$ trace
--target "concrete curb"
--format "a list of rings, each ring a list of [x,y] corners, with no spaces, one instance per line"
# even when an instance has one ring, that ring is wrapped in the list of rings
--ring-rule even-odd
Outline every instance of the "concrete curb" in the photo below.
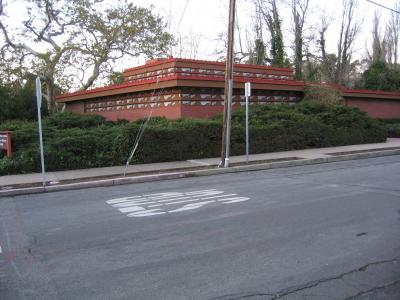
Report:
[[[127,184],[142,183],[146,182],[168,180],[193,177],[205,176],[252,171],[256,171],[279,168],[292,167],[316,164],[371,158],[395,155],[400,155],[400,149],[386,150],[341,155],[319,158],[294,160],[246,165],[236,166],[225,169],[220,168],[175,172],[147,175],[117,178],[89,181],[85,181],[76,183],[64,184],[42,187],[38,187],[20,188],[0,191],[0,197],[9,197],[23,195],[62,191],[90,188],[113,186]]]

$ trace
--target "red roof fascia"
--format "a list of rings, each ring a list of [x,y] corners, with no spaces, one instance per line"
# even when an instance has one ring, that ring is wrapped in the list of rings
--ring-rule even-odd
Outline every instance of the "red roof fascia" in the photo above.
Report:
[[[224,76],[199,76],[185,75],[174,74],[166,76],[156,79],[149,79],[138,81],[134,81],[128,82],[121,84],[102,87],[87,90],[64,94],[56,96],[56,99],[63,99],[76,96],[96,93],[104,91],[116,90],[128,87],[137,86],[154,83],[167,81],[174,80],[187,80],[210,81],[223,81],[225,80]],[[304,86],[304,82],[300,81],[289,80],[271,79],[257,79],[238,77],[234,77],[234,82],[238,83],[242,83],[249,82],[263,84],[272,84],[294,86]]]
[[[313,82],[314,83],[308,83],[308,84],[320,86],[325,86],[330,87],[336,89],[342,93],[361,94],[381,95],[384,96],[396,96],[400,97],[400,92],[390,92],[378,90],[357,89],[351,89],[343,86],[339,84],[318,83]]]
[[[139,81],[130,81],[120,84],[111,85],[97,88],[69,93],[67,93],[60,95],[56,96],[56,99],[60,99],[81,95],[90,94],[104,91],[120,89],[133,86],[137,86],[154,83],[165,81],[173,80],[176,79],[176,74],[171,74],[173,75],[168,75],[164,77],[156,79],[147,79]]]
[[[235,76],[233,79],[234,83],[246,83],[244,82],[258,83],[263,84],[261,83],[272,84],[284,85],[295,86],[304,86],[304,82],[302,81],[289,80],[275,79],[269,79],[249,78],[245,78],[241,76]],[[185,75],[180,75],[178,74],[176,79],[181,80],[188,80],[211,81],[225,81],[225,77],[223,76],[207,76]]]
[[[395,96],[399,96],[400,98],[400,92],[390,92],[378,90],[374,90],[356,89],[351,89],[342,87],[341,91],[345,93],[352,93],[357,94],[355,93],[364,94],[380,95]]]
[[[167,59],[152,62],[139,66],[126,69],[123,71],[126,72],[146,68],[152,66],[161,65],[166,64],[172,62],[179,62],[192,63],[203,64],[216,65],[223,66],[227,63],[225,62],[210,61],[204,60],[187,59],[181,58],[165,58]],[[259,69],[268,70],[284,71],[293,72],[293,68],[282,68],[267,66],[263,66],[252,64],[234,64],[234,67],[243,67]]]

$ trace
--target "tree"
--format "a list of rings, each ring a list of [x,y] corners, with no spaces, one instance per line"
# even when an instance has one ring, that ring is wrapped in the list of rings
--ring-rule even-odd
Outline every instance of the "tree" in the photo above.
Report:
[[[387,29],[388,33],[388,60],[390,65],[397,69],[399,68],[399,60],[398,54],[400,34],[400,14],[393,12],[392,12],[388,27]],[[398,1],[395,6],[395,10],[400,11],[400,1]]]
[[[193,33],[194,32],[189,32],[189,33],[183,36],[179,33],[176,36],[176,43],[172,49],[171,56],[175,56],[183,58],[195,59],[197,56],[201,38],[202,38],[201,35]]]
[[[115,84],[121,84],[123,83],[125,78],[123,72],[115,71],[111,71],[108,76],[108,84],[114,85]]]
[[[263,39],[263,34],[262,19],[260,11],[258,6],[256,2],[255,7],[255,14],[253,18],[252,17],[253,22],[253,26],[255,35],[254,38],[253,51],[251,51],[248,63],[253,64],[261,65],[265,65],[268,61],[266,45]]]
[[[37,112],[35,90],[35,82],[33,78],[27,80],[25,84],[21,86],[19,82],[7,83],[9,84],[0,85],[0,124],[8,120],[35,120]],[[45,115],[47,114],[47,109],[45,105],[42,105],[42,114]]]
[[[282,29],[282,21],[279,15],[276,0],[270,0],[264,1],[260,0],[256,0],[255,4],[257,5],[257,9],[262,16],[270,34],[270,62],[272,66],[282,67],[286,67],[290,64],[288,59],[286,55],[283,38]]]
[[[247,29],[243,35],[242,28],[240,25],[239,18],[235,17],[235,36],[233,54],[233,58],[235,63],[247,63],[254,64],[254,59],[255,51],[253,47],[253,42],[254,40]],[[218,60],[223,61],[226,59],[226,54],[228,46],[227,36],[227,32],[220,32],[216,40],[220,45],[214,53],[219,56]]]
[[[304,45],[303,33],[304,25],[309,3],[309,0],[292,0],[291,2],[293,25],[294,40],[293,45],[294,53],[295,79],[302,79],[303,61],[303,43]]]
[[[321,54],[321,57],[322,61],[325,61],[327,57],[326,48],[326,33],[331,23],[331,18],[329,18],[325,13],[320,16],[320,22],[318,30],[318,38],[320,38],[316,41],[318,42]]]
[[[248,63],[252,64],[261,65],[265,65],[267,59],[266,56],[266,47],[262,39],[256,39],[255,41],[255,45],[254,49],[249,58]]]
[[[386,36],[382,37],[380,31],[379,21],[379,17],[378,13],[375,13],[373,21],[372,42],[372,49],[371,53],[368,53],[368,60],[371,62],[382,61],[386,61],[387,57],[387,53],[388,47],[387,40]]]
[[[371,64],[367,70],[363,73],[362,78],[362,87],[368,89],[376,90],[393,91],[400,91],[400,71],[392,69],[387,63],[383,61],[377,60]]]
[[[331,15],[327,15],[326,11],[322,11],[322,12],[319,16],[319,21],[314,28],[314,31],[310,39],[314,41],[316,46],[316,50],[313,54],[308,48],[310,44],[307,45],[306,60],[304,63],[303,74],[303,79],[307,81],[318,82],[331,83],[335,83],[335,77],[337,58],[336,54],[328,53],[326,47],[326,38],[327,32],[331,24],[333,19]]]
[[[135,57],[143,54],[150,57],[164,53],[172,36],[164,31],[162,19],[152,14],[151,9],[141,8],[122,0],[116,1],[114,5],[110,7],[102,0],[78,0],[74,1],[44,0],[33,0],[26,4],[27,10],[27,18],[19,27],[13,28],[7,23],[11,20],[7,15],[2,0],[0,0],[0,29],[7,45],[3,49],[3,55],[10,55],[10,51],[15,51],[19,53],[18,57],[14,59],[14,64],[18,64],[23,73],[30,73],[41,76],[45,87],[45,96],[50,111],[55,109],[54,95],[56,83],[65,89],[77,88],[86,89],[94,85],[95,81],[104,77],[113,67],[116,62],[125,56]]]
[[[355,14],[357,7],[357,0],[343,0],[343,9],[341,22],[340,29],[339,39],[337,45],[337,58],[335,74],[335,83],[347,85],[345,84],[349,82],[349,75],[351,72],[353,67],[352,62],[353,47],[357,36],[360,30],[361,26],[361,22],[357,21]]]

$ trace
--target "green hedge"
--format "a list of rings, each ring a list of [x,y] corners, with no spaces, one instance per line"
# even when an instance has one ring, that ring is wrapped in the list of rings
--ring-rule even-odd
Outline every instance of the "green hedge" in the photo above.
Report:
[[[296,105],[276,105],[250,106],[250,145],[251,153],[263,153],[267,152],[365,143],[382,142],[386,140],[386,131],[381,122],[370,119],[367,115],[354,108],[338,105],[333,105],[309,102]],[[45,153],[46,170],[50,171],[120,165],[124,164],[131,150],[143,120],[130,123],[125,121],[110,122],[99,116],[78,115],[70,113],[57,113],[43,120],[43,134]],[[151,119],[144,133],[137,152],[132,163],[143,163],[175,161],[199,158],[216,157],[220,156],[222,121],[222,116],[218,116],[210,120],[184,119],[171,121],[159,117]],[[1,123],[0,130],[12,130],[14,155],[13,159],[0,158],[0,175],[40,171],[37,126],[35,122],[15,122]],[[245,112],[241,108],[232,115],[232,155],[240,155],[245,153]]]
[[[380,119],[380,121],[384,124],[382,125],[386,128],[388,137],[399,138],[400,138],[400,119]]]
[[[400,138],[400,122],[396,123],[387,123],[385,126],[388,133],[388,137],[399,138]]]

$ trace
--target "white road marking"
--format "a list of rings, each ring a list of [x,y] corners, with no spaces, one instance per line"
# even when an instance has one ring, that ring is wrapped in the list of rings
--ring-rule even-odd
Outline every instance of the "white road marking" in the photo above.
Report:
[[[155,210],[147,210],[144,212],[131,213],[126,216],[131,217],[140,217],[151,216],[155,215],[166,214],[166,212],[160,211],[157,209],[153,209]]]
[[[195,199],[185,200],[173,202],[169,202],[161,204],[156,205],[152,205],[148,207],[153,207],[165,205],[171,205],[190,202],[197,201],[201,200],[198,198],[193,198]]]
[[[190,210],[199,208],[207,204],[215,202],[216,201],[204,201],[206,202],[202,202],[196,203],[188,204],[178,209],[173,210],[169,211],[169,213],[173,213],[178,212]]]
[[[212,164],[208,163],[194,160],[188,160],[186,161],[192,163],[206,166],[210,166]]]
[[[178,194],[174,195],[167,195],[163,196],[151,197],[147,197],[148,199],[155,200],[159,200],[173,198],[171,199],[176,198],[178,198],[184,196],[183,194]]]
[[[127,213],[131,212],[142,211],[146,209],[140,206],[129,206],[131,207],[120,208],[119,211],[123,213]]]
[[[127,197],[115,199],[110,200],[106,201],[106,203],[111,204],[123,202],[141,198],[143,198],[139,196],[135,196],[133,197]]]
[[[152,197],[165,196],[169,196],[167,195],[171,196],[179,194],[180,194],[182,193],[174,192],[168,192],[166,193],[162,193],[150,194],[146,194],[142,196],[145,197]]]
[[[207,190],[203,190],[190,192],[184,193],[187,195],[191,195],[202,194],[210,192],[216,191],[216,189],[211,189]]]
[[[0,245],[0,254],[2,254],[2,247]]]
[[[206,197],[202,197],[201,200],[213,199],[218,198],[231,196],[235,196],[238,194],[228,194],[224,195],[214,196]]]
[[[205,191],[202,193],[196,193],[195,195],[203,197],[208,196],[210,196],[222,194],[224,193],[223,191],[219,191],[213,190],[215,191]]]
[[[187,192],[169,192],[163,193],[147,194],[140,196],[132,196],[107,200],[106,203],[118,209],[121,213],[125,214],[129,217],[143,217],[175,213],[197,209],[212,203],[217,204],[229,204],[243,202],[251,199],[248,197],[240,197],[233,193],[228,194],[223,191],[212,189]]]
[[[124,202],[118,203],[113,205],[113,207],[117,207],[118,208],[123,207],[134,206],[140,204],[140,205],[156,203],[158,202],[149,201],[151,202],[141,202],[127,201],[129,202]]]
[[[191,196],[188,196],[184,197],[175,198],[165,199],[163,200],[157,201],[161,203],[171,201],[182,200],[189,199],[193,199],[193,197]]]
[[[234,198],[230,198],[219,200],[218,201],[222,202],[224,204],[228,204],[242,202],[250,200],[250,198],[246,197],[236,197]]]
[[[235,196],[238,194],[228,194],[226,195],[215,196],[200,198],[194,198],[190,199],[192,197],[184,197],[180,199],[189,199],[191,200],[184,200],[180,201],[168,202],[169,201],[176,200],[180,200],[178,199],[167,200],[159,201],[160,202],[167,202],[162,204],[149,205],[149,207],[158,207],[164,205],[170,205],[183,203],[196,201],[201,200],[205,200],[218,198],[230,196]]]

